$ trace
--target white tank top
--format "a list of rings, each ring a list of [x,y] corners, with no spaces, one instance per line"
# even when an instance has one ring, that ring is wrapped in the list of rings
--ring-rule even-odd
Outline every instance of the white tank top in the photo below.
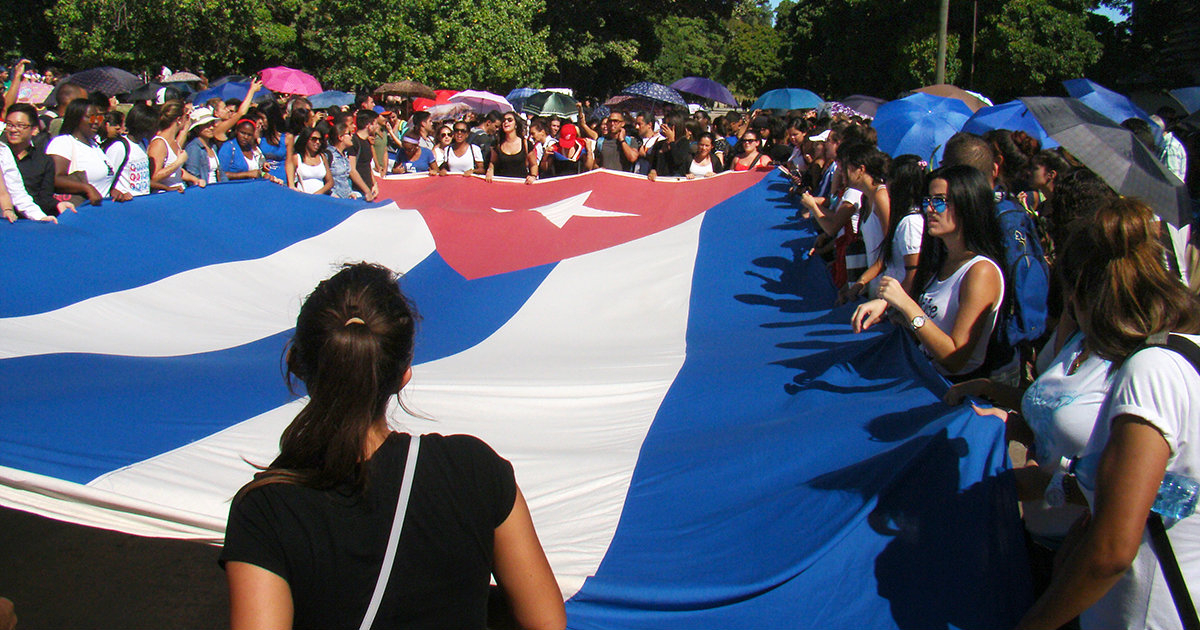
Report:
[[[183,184],[183,168],[181,167],[164,178],[161,183],[168,188],[177,187]],[[177,155],[172,149],[169,142],[161,136],[156,136],[152,141],[161,141],[164,145],[166,149],[166,157],[164,161],[164,166],[174,163],[177,159]]]
[[[325,185],[326,168],[323,160],[315,165],[306,164],[298,153],[295,157],[298,162],[296,169],[296,176],[299,181],[299,186],[302,191],[308,193],[314,193]]]
[[[694,160],[690,162],[689,173],[697,177],[703,177],[714,172],[712,165],[711,156],[707,164],[700,164]]]
[[[982,261],[993,266],[1001,277],[1000,298],[985,317],[986,323],[980,339],[969,359],[962,369],[950,373],[935,362],[934,367],[943,374],[952,375],[965,374],[981,366],[985,360],[989,339],[998,317],[999,310],[1005,291],[1003,275],[999,267],[986,256],[976,255],[957,269],[948,279],[940,280],[935,277],[921,294],[918,300],[930,323],[936,324],[943,332],[950,334],[956,321],[960,305],[961,285],[968,271],[974,266]]]

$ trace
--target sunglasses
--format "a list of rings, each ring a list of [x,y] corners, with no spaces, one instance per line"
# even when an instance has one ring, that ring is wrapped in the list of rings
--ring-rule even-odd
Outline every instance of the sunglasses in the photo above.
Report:
[[[464,128],[456,128],[455,130],[454,128],[454,133],[468,133],[469,131],[468,129]]]
[[[87,120],[88,122],[94,125],[97,125],[103,123],[105,119],[104,115],[99,114],[88,117]]]
[[[932,209],[937,214],[941,214],[945,212],[947,208],[947,201],[945,195],[936,195],[938,196],[925,197],[922,201],[922,207]]]
[[[452,134],[448,133],[440,133],[439,136],[441,138],[448,138],[452,136]]]

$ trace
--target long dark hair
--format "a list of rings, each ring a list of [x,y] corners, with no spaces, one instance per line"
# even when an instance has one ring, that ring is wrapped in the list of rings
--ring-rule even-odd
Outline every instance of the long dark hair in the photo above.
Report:
[[[999,221],[996,215],[994,192],[985,176],[975,168],[965,163],[938,169],[930,174],[927,181],[941,179],[947,182],[947,205],[953,208],[958,226],[963,236],[966,249],[991,259],[1001,271],[1004,281],[1006,300],[1012,288],[1005,267],[1004,251]],[[936,277],[947,258],[947,250],[941,239],[932,236],[926,231],[922,241],[920,256],[913,289],[919,293]]]
[[[266,123],[262,136],[269,144],[276,145],[280,144],[282,136],[286,129],[287,123],[284,116],[283,109],[274,101],[265,102],[258,111],[265,117]]]
[[[314,135],[318,136],[321,140],[319,148],[316,153],[317,156],[324,154],[327,144],[325,136],[318,131],[315,127],[303,127],[296,135],[295,141],[293,145],[293,152],[301,156],[302,161],[307,155],[307,144],[310,138]]]
[[[59,135],[73,135],[86,115],[88,108],[93,106],[92,102],[85,97],[72,100],[68,105],[63,116],[63,120]]]
[[[891,167],[888,177],[888,189],[891,206],[891,215],[887,234],[882,243],[880,256],[886,265],[892,255],[897,228],[902,219],[907,216],[923,197],[927,188],[925,170],[926,164],[919,156],[912,154],[905,154],[896,157],[891,163]]]
[[[332,277],[320,283],[302,306],[286,358],[289,388],[295,391],[295,379],[303,383],[310,400],[280,436],[280,456],[243,490],[275,482],[287,482],[317,488],[327,488],[347,484],[361,492],[367,482],[363,450],[372,425],[385,414],[389,399],[398,393],[412,360],[416,312],[399,289],[397,276],[385,267],[364,262],[346,266]]]

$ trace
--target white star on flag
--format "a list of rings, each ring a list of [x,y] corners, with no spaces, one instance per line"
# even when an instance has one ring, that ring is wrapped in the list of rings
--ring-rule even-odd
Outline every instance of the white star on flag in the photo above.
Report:
[[[592,191],[588,191],[544,206],[530,209],[529,211],[541,213],[548,220],[560,229],[573,217],[598,217],[639,216],[632,213],[609,211],[588,207],[586,203]],[[508,209],[493,208],[494,211],[503,213],[515,211]]]

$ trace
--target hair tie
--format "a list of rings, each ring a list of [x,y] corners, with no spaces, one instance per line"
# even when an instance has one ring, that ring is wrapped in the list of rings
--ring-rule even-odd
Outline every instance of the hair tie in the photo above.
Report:
[[[258,126],[257,121],[247,118],[241,118],[235,125],[235,127],[242,125],[244,123],[248,123],[256,127]]]
[[[349,326],[352,324],[360,324],[365,325],[365,321],[358,317],[353,317],[345,321],[344,326]]]
[[[918,167],[923,169],[928,167],[928,162],[924,160],[919,160],[918,163]]]

